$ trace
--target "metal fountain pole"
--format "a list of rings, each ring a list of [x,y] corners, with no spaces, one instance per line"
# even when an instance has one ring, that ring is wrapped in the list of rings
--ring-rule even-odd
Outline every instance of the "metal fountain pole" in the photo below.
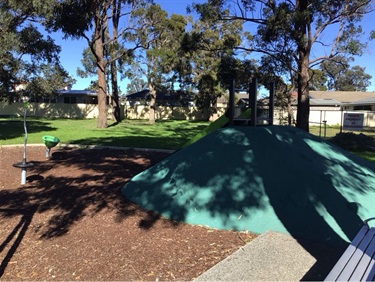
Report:
[[[28,99],[24,99],[24,120],[23,118],[24,130],[25,133],[24,138],[23,157],[22,163],[25,165],[26,165],[26,147],[28,135],[27,133],[26,118],[27,109],[28,103]],[[21,184],[25,184],[26,182],[26,167],[23,167],[21,170]]]
[[[24,126],[24,131],[25,133],[24,138],[23,157],[22,162],[16,163],[13,164],[14,167],[21,168],[21,185],[27,184],[26,183],[26,178],[27,168],[32,167],[35,165],[31,162],[27,163],[26,160],[26,147],[28,135],[27,136],[26,116],[29,98],[25,96],[21,99],[23,100],[24,112],[23,122]]]

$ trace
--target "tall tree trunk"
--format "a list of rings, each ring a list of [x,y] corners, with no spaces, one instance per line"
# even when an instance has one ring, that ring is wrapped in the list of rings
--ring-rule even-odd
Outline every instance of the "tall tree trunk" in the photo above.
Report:
[[[310,111],[309,94],[309,74],[308,69],[309,71],[308,65],[309,59],[305,52],[300,52],[300,61],[298,77],[298,99],[297,118],[297,122],[296,126],[299,128],[304,130],[308,132],[309,130],[309,115]]]
[[[287,96],[287,115],[288,125],[291,126],[292,126],[293,117],[292,104],[292,95],[290,91]]]
[[[309,115],[310,111],[309,94],[309,58],[312,44],[311,33],[311,17],[308,11],[309,1],[307,0],[296,0],[297,18],[295,25],[297,33],[296,34],[296,39],[298,43],[298,94],[297,119],[296,124],[297,127],[306,131],[309,131]]]
[[[97,63],[98,87],[99,87],[98,92],[98,111],[99,109],[97,127],[100,128],[108,128],[107,119],[107,94],[106,79],[105,72],[106,64],[104,56],[104,49],[102,27],[99,15],[95,22],[95,30],[94,34],[95,42],[94,50]],[[96,12],[100,14],[100,11]]]
[[[112,15],[113,35],[112,33],[113,40],[110,57],[111,59],[110,67],[111,69],[111,75],[112,97],[112,105],[113,117],[116,122],[121,122],[121,115],[119,99],[118,83],[117,72],[117,64],[115,59],[117,55],[118,41],[118,26],[120,17],[121,5],[121,1],[114,0],[112,7]]]
[[[120,122],[121,120],[121,113],[119,99],[118,83],[117,76],[117,71],[116,62],[111,62],[111,76],[112,96],[112,107],[113,117],[116,122]]]
[[[153,85],[149,81],[148,88],[149,86],[150,102],[149,119],[149,124],[154,124],[155,122],[155,113],[156,95],[156,91]]]
[[[98,93],[98,108],[99,112],[97,126],[99,128],[106,128],[108,127],[107,120],[107,97],[106,80],[104,68],[105,64],[103,59],[97,62],[98,67],[97,71],[98,77],[98,84],[99,88]]]

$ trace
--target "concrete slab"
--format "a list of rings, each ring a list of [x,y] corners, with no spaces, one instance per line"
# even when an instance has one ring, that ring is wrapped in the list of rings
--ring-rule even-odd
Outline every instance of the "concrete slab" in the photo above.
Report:
[[[267,231],[201,275],[193,281],[290,281],[313,280],[323,280],[340,255],[342,250],[335,250],[319,245],[314,246],[315,250],[320,251],[322,256],[317,258],[309,252],[306,242],[300,242],[293,238],[292,236],[276,232]],[[320,267],[316,268],[321,257],[327,258]],[[311,248],[313,243],[309,243]]]

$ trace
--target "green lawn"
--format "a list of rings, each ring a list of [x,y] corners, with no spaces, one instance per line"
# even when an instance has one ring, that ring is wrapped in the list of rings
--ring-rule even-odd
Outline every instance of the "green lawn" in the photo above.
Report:
[[[367,160],[375,163],[375,152],[369,151],[365,151],[361,152],[352,152],[352,153],[357,155]]]
[[[147,148],[168,149],[178,149],[189,140],[204,128],[208,126],[209,122],[169,121],[158,121],[153,125],[149,125],[148,121],[134,120],[127,120],[117,124],[111,124],[109,121],[109,127],[105,129],[100,129],[96,128],[97,120],[49,119],[29,118],[28,116],[27,120],[28,140],[27,144],[42,143],[42,135],[51,135],[59,138],[62,143],[89,145],[98,145]],[[2,118],[0,121],[0,145],[15,144],[23,144],[24,140],[24,131],[22,118]]]
[[[181,121],[158,121],[153,125],[149,125],[147,120],[126,120],[118,124],[112,124],[109,121],[109,127],[105,129],[100,129],[96,128],[97,119],[89,119],[85,120],[65,119],[51,119],[33,118],[27,117],[28,144],[42,144],[42,135],[51,135],[57,137],[65,144],[95,145],[146,148],[165,149],[178,150],[187,142],[211,124],[209,122]],[[0,118],[0,145],[19,144],[23,144],[24,140],[23,118]],[[370,161],[375,162],[375,152],[352,152]],[[327,130],[327,138],[328,140],[339,132],[339,127],[329,127]],[[311,133],[319,136],[319,127],[313,127],[309,129]],[[361,132],[367,135],[374,135],[374,132]]]
[[[326,129],[325,136],[328,138],[332,137],[339,133],[340,133],[340,126],[338,125],[334,126],[327,126]],[[324,128],[322,125],[321,129],[319,126],[310,126],[309,130],[311,131],[309,132],[317,136],[324,137]],[[357,134],[361,133],[372,136],[375,136],[375,131],[373,130],[368,129],[364,129],[361,131],[353,131],[353,132]],[[343,132],[351,132],[351,131],[347,131],[343,130]]]
[[[351,151],[351,153],[355,154],[369,161],[374,162],[375,162],[375,152],[373,151],[366,151],[366,148],[365,150],[357,151]],[[340,133],[340,126],[327,126],[326,131],[326,137],[325,139],[329,141],[332,137],[336,136],[336,134]],[[356,134],[354,135],[360,137],[360,134],[363,134],[367,136],[375,137],[375,131],[370,129],[364,129],[361,131],[343,131],[341,132],[346,133],[350,132]],[[311,133],[317,136],[324,137],[324,127],[320,128],[316,126],[312,126],[314,127],[310,127],[310,133]],[[359,139],[354,142],[360,143],[361,142],[359,137]],[[347,143],[351,140],[346,140]]]

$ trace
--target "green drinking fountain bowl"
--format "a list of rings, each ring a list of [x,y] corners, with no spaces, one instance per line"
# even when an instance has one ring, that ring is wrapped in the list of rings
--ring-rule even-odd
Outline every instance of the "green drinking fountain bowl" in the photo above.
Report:
[[[44,143],[47,148],[46,153],[46,157],[49,157],[50,153],[50,149],[56,146],[60,141],[57,137],[52,136],[48,135],[46,135],[42,137]]]
[[[46,147],[50,149],[56,146],[60,141],[57,137],[52,136],[48,135],[46,135],[41,138],[43,139],[45,146],[46,144]]]

